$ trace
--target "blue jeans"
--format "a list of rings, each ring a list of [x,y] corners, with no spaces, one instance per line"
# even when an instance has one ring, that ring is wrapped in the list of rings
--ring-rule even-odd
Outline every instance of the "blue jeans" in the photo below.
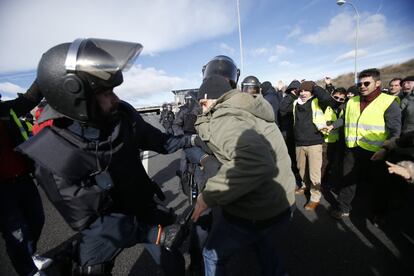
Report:
[[[36,251],[36,245],[41,233],[44,223],[44,214],[41,199],[37,189],[32,179],[28,176],[24,176],[12,181],[0,183],[1,192],[0,193],[0,229],[6,244],[6,249],[12,263],[16,271],[20,275],[32,275],[38,271],[31,257]]]
[[[227,262],[234,253],[245,247],[251,247],[256,251],[262,270],[262,275],[270,276],[279,275],[286,275],[286,274],[279,260],[279,254],[272,238],[277,231],[281,231],[283,227],[287,224],[291,217],[291,211],[284,215],[273,225],[266,227],[258,227],[254,225],[231,223],[221,214],[213,218],[214,222],[213,227],[209,235],[203,251],[205,270],[205,276],[217,276],[226,275],[225,268]]]

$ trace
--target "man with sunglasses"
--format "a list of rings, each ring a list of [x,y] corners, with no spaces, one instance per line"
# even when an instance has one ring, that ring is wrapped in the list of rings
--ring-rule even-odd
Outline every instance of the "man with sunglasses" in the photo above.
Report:
[[[372,218],[374,222],[382,219],[386,209],[387,201],[385,184],[387,180],[386,166],[384,162],[372,160],[373,155],[380,150],[384,141],[393,137],[399,137],[401,129],[401,113],[399,105],[394,96],[381,93],[381,83],[379,70],[375,69],[369,69],[362,71],[359,75],[359,81],[357,86],[361,95],[350,98],[346,105],[344,114],[342,118],[344,121],[345,145],[346,145],[343,163],[343,176],[340,189],[337,200],[338,204],[330,213],[333,218],[340,219],[349,216],[351,209],[351,203],[354,197],[358,181],[361,177],[367,175],[366,180],[371,187],[373,199],[372,214]]]

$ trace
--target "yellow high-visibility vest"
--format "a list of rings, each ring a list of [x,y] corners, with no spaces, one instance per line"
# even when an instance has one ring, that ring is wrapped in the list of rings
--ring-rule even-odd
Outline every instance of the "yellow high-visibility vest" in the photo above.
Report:
[[[325,127],[326,127],[326,122],[324,114],[318,103],[318,99],[317,98],[313,98],[311,103],[312,117],[312,121],[313,123],[316,127],[319,130]],[[293,104],[293,112],[294,124],[295,122],[295,113],[297,102],[297,100],[295,100]]]
[[[25,122],[25,123],[27,127],[29,132],[32,133],[33,126],[30,122],[26,121]]]
[[[333,143],[339,140],[339,133],[338,129],[332,129],[331,132],[324,134],[324,141],[327,143]],[[328,121],[334,122],[337,120],[337,116],[334,110],[329,106],[328,106],[325,111],[324,114],[325,120]]]
[[[345,114],[345,142],[347,147],[351,148],[359,146],[364,149],[370,151],[375,152],[381,149],[383,142],[389,137],[385,127],[384,113],[389,107],[395,99],[395,96],[393,96],[382,93],[364,109],[362,113],[360,111],[360,96],[352,97],[347,104]]]
[[[13,109],[10,109],[10,112],[9,112],[12,117],[14,121],[18,127],[22,136],[25,141],[28,140],[29,136],[26,130],[23,126],[21,122],[15,113]]]

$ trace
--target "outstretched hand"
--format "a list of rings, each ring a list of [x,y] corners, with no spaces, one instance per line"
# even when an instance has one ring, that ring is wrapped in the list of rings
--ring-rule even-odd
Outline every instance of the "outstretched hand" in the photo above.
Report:
[[[407,168],[401,166],[387,161],[385,161],[388,166],[388,170],[390,174],[394,174],[398,175],[402,177],[406,180],[410,180],[411,178],[410,173]]]
[[[331,132],[334,127],[332,126],[334,125],[329,125],[325,127],[320,130],[321,132],[325,134],[325,133],[328,134]]]
[[[195,222],[198,220],[202,213],[208,209],[209,208],[205,202],[203,198],[203,197],[202,193],[200,193],[197,198],[196,204],[194,208],[193,215],[192,213],[191,219]]]

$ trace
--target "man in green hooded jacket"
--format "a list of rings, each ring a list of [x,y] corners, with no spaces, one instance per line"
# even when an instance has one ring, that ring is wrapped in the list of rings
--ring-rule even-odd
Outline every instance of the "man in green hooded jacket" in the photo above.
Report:
[[[214,75],[205,79],[199,90],[198,98],[203,110],[203,115],[198,118],[195,125],[198,135],[208,146],[222,165],[216,175],[208,179],[204,190],[198,197],[192,219],[196,222],[200,215],[209,208],[219,206],[222,213],[213,218],[215,222],[204,247],[203,253],[206,275],[225,275],[225,264],[233,253],[246,246],[254,246],[257,251],[264,275],[283,275],[283,270],[278,262],[277,251],[272,242],[272,237],[279,227],[290,219],[295,200],[294,195],[295,179],[291,169],[291,161],[281,133],[275,123],[273,110],[270,104],[261,96],[254,97],[231,87],[228,80],[220,76]]]

